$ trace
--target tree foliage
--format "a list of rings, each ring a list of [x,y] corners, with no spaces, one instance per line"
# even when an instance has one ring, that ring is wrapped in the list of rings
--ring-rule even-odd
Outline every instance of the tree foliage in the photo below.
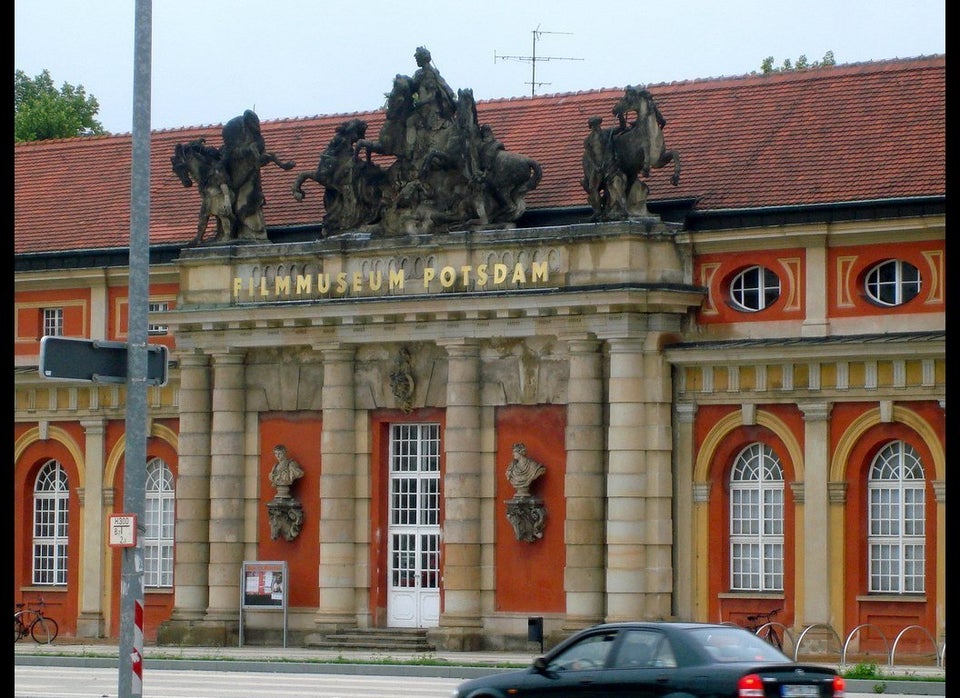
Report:
[[[778,68],[774,66],[774,57],[770,56],[763,60],[761,66],[761,74],[768,74],[782,72],[787,72],[797,70],[804,70],[832,66],[836,64],[833,52],[827,51],[822,60],[809,63],[806,55],[801,55],[794,66],[790,59],[784,59],[782,66]]]
[[[65,82],[58,91],[47,69],[32,79],[20,70],[15,70],[15,142],[32,141],[88,135],[103,135],[104,130],[100,122],[95,118],[99,110],[99,104],[95,97],[87,95],[82,85],[73,86]]]

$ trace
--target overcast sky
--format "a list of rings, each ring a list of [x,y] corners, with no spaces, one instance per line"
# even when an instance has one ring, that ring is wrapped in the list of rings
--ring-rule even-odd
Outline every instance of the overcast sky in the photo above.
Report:
[[[413,53],[420,44],[431,50],[435,65],[453,89],[472,88],[478,100],[564,92],[748,74],[759,69],[764,57],[773,56],[777,65],[805,54],[811,63],[832,51],[838,64],[945,53],[945,0],[635,0],[597,5],[586,0],[368,0],[356,3],[324,0],[153,0],[152,5],[152,78],[151,127],[157,129],[221,124],[250,107],[262,120],[348,113],[380,108],[396,74],[412,75],[416,69]],[[55,84],[81,85],[100,102],[99,120],[109,133],[132,131],[134,30],[135,0],[15,0],[15,67],[33,78],[47,68]]]

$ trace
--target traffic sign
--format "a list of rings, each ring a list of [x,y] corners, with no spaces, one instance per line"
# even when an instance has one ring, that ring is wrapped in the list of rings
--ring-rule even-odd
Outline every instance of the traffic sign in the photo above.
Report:
[[[75,380],[93,382],[121,383],[127,380],[128,343],[49,336],[41,338],[39,373],[44,378],[59,380]],[[159,386],[166,385],[168,374],[168,348],[163,345],[148,345],[147,383]]]
[[[137,516],[134,514],[124,514],[109,515],[109,545],[115,547],[132,547],[136,545],[136,540]]]

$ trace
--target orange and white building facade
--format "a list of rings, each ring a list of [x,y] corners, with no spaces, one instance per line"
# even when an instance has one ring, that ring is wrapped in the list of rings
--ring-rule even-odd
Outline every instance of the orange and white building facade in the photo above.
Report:
[[[219,131],[193,128],[153,133],[151,149],[151,342],[167,344],[173,361],[168,385],[148,389],[146,635],[149,641],[222,644],[236,639],[244,562],[280,560],[288,565],[290,630],[303,642],[346,628],[426,627],[437,646],[467,649],[524,643],[529,616],[541,616],[551,639],[603,620],[670,618],[745,623],[747,615],[774,610],[794,637],[813,626],[865,650],[882,651],[906,628],[899,652],[932,653],[945,639],[945,58],[935,57],[648,86],[668,122],[663,135],[684,160],[679,187],[652,171],[650,207],[660,220],[593,223],[579,180],[588,117],[609,114],[620,90],[478,102],[479,116],[509,148],[537,159],[545,173],[516,227],[405,237],[321,236],[322,191],[299,203],[289,194],[293,173],[263,169],[268,243],[189,247],[200,199],[169,171],[173,145]],[[118,636],[120,553],[107,544],[107,518],[123,509],[125,385],[50,381],[37,374],[40,339],[45,335],[126,341],[131,138],[124,135],[22,144],[16,147],[14,366],[15,602],[43,597],[65,636]],[[532,489],[547,511],[542,538],[519,541],[505,514],[512,490],[504,472],[517,442],[547,470]],[[268,477],[276,444],[284,444],[305,473],[293,489],[304,510],[304,527],[294,539],[272,538],[266,507],[273,495]],[[262,123],[269,148],[308,170],[344,118],[332,116]],[[254,615],[246,632],[279,627],[277,614]],[[384,115],[361,114],[375,133]]]

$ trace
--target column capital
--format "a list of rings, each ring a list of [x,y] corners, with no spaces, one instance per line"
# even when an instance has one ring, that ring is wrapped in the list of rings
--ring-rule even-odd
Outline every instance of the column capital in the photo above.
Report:
[[[685,423],[692,423],[694,420],[699,407],[696,403],[688,402],[676,402],[674,406],[678,422]]]
[[[789,486],[793,495],[794,500],[796,504],[803,504],[805,501],[805,486],[803,481],[794,481],[789,483]]]
[[[210,351],[210,355],[213,359],[215,365],[223,366],[224,365],[239,365],[243,363],[246,357],[245,352],[239,352],[228,349],[216,350]]]
[[[80,425],[85,430],[85,434],[89,436],[100,435],[104,434],[107,421],[105,418],[86,418],[80,420]]]
[[[312,349],[321,354],[324,360],[343,361],[352,361],[356,354],[356,345],[337,342],[327,342],[312,345]]]
[[[630,337],[609,337],[605,339],[609,354],[618,353],[640,354],[645,350],[646,342],[645,336],[632,336]]]
[[[598,343],[602,342],[595,333],[583,331],[560,331],[557,336],[560,341],[570,344],[587,343]]]
[[[480,350],[480,345],[479,341],[471,338],[458,338],[454,339],[435,339],[436,345],[445,349],[449,357],[474,357],[479,356]]]
[[[828,402],[799,402],[798,407],[803,413],[803,417],[805,421],[822,421],[828,418],[832,409],[832,403]]]
[[[173,353],[173,357],[178,363],[181,369],[186,368],[204,368],[209,365],[210,357],[208,354],[194,351],[186,351],[180,352],[178,351]]]
[[[846,495],[848,484],[842,481],[836,481],[827,483],[829,500],[831,504],[844,504],[846,501]]]
[[[931,482],[933,489],[936,502],[941,503],[945,503],[946,489],[945,480],[933,480]]]

